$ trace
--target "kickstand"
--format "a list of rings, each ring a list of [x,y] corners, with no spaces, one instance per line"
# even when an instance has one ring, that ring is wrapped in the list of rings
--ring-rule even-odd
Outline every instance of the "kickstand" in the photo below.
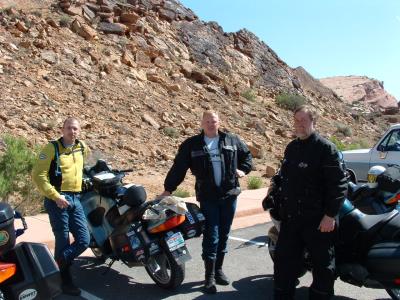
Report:
[[[100,274],[103,275],[107,274],[116,260],[114,259],[113,258],[109,264],[108,263],[108,268],[103,272]]]

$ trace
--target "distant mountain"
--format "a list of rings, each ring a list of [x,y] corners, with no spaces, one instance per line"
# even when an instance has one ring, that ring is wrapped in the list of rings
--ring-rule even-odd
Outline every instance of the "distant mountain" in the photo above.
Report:
[[[351,103],[359,101],[360,102],[366,102],[377,106],[379,110],[396,109],[398,106],[398,102],[396,98],[385,91],[383,82],[375,79],[369,78],[365,76],[337,76],[335,77],[330,77],[319,79],[322,84],[336,92],[337,95],[347,102]]]

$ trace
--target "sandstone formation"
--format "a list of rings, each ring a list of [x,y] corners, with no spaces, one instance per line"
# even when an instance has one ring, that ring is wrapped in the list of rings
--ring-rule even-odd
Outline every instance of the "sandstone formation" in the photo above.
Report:
[[[363,76],[335,76],[337,77],[320,78],[320,82],[327,87],[333,90],[340,98],[349,103],[360,102],[364,102],[375,106],[376,110],[380,110],[392,112],[398,112],[398,103],[397,99],[385,91],[383,82]]]

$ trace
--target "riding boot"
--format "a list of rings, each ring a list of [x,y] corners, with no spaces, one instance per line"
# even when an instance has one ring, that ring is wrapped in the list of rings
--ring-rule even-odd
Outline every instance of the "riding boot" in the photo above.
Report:
[[[210,294],[215,294],[217,290],[215,284],[215,264],[216,260],[207,258],[204,260],[205,268],[205,278],[204,289],[205,293]]]
[[[225,253],[219,253],[217,256],[216,262],[215,265],[215,280],[217,284],[222,285],[229,285],[230,283],[229,279],[227,277],[222,270],[222,267],[224,259]]]
[[[62,286],[61,286],[63,293],[68,295],[75,296],[79,296],[81,293],[81,291],[78,287],[73,284],[72,277],[70,271],[70,266],[72,265],[67,263],[63,260],[59,260],[58,263],[60,269],[60,273],[62,282]]]

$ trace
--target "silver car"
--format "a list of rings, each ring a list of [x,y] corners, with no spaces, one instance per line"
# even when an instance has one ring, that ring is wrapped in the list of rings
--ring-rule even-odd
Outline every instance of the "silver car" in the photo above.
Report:
[[[395,124],[390,127],[376,144],[371,149],[362,149],[343,151],[343,155],[346,166],[351,174],[359,182],[367,182],[367,175],[368,171],[372,166],[379,165],[386,167],[393,165],[400,165],[400,124]]]

